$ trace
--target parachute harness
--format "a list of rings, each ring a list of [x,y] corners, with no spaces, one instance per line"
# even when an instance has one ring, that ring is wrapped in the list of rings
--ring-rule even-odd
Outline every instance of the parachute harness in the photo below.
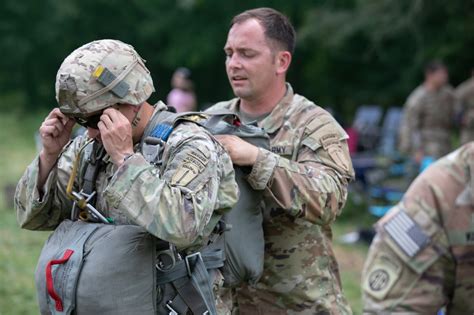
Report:
[[[95,140],[90,139],[83,144],[76,155],[72,170],[68,182],[66,189],[66,193],[68,198],[73,201],[73,205],[71,213],[71,220],[77,220],[78,218],[84,221],[102,222],[106,224],[113,223],[112,218],[107,218],[98,210],[92,205],[96,192],[92,187],[92,182],[94,182],[98,171],[98,167],[96,159],[91,163],[88,164],[85,177],[90,177],[87,175],[91,174],[93,178],[88,178],[90,185],[83,185],[88,187],[86,187],[77,192],[73,190],[74,181],[77,175],[81,154],[88,145]],[[97,150],[94,146],[93,154],[100,150],[99,157],[103,150],[103,146]]]

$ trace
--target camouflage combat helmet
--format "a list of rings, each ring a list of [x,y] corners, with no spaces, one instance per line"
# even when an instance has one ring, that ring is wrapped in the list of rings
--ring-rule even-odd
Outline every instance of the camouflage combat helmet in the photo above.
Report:
[[[124,104],[139,105],[146,101],[154,90],[152,79],[149,70],[145,67],[144,62],[132,46],[117,40],[104,39],[86,44],[72,52],[63,62],[57,74],[55,88],[56,96],[60,109],[64,114],[78,118],[85,118],[99,113],[106,108],[118,104]]]

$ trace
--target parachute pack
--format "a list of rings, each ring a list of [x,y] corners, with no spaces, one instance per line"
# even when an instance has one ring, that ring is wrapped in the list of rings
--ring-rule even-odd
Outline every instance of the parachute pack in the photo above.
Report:
[[[143,227],[132,225],[118,225],[86,222],[74,219],[63,221],[49,237],[40,255],[35,277],[41,314],[216,314],[213,285],[218,269],[224,275],[224,286],[234,287],[242,283],[256,284],[263,270],[264,244],[262,224],[263,217],[258,207],[262,199],[263,191],[253,190],[245,179],[249,169],[235,167],[236,177],[241,194],[237,205],[216,225],[210,243],[190,254],[179,253],[173,245],[150,235]],[[162,110],[154,115],[142,138],[141,151],[146,160],[159,168],[168,137],[176,126],[183,122],[193,122],[202,126],[212,134],[226,134],[235,135],[259,147],[268,148],[270,139],[262,129],[252,125],[241,124],[237,116],[229,112],[201,113],[175,113]],[[85,173],[97,175],[96,166],[92,165]],[[84,178],[86,184],[94,180]]]

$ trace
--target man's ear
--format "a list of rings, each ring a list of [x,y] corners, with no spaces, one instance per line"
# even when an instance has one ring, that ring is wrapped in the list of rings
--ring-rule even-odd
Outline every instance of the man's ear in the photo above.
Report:
[[[289,67],[291,63],[292,57],[291,53],[288,51],[279,51],[276,57],[277,66],[277,70],[276,72],[278,75],[283,74],[287,72]]]

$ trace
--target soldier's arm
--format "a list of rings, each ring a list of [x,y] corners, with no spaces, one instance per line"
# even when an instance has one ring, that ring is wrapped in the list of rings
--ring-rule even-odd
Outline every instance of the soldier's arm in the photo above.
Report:
[[[126,212],[135,223],[145,228],[156,237],[171,242],[181,248],[189,246],[199,238],[210,232],[207,228],[215,223],[211,217],[221,214],[232,207],[236,201],[238,192],[230,159],[218,145],[206,135],[190,135],[175,143],[173,137],[174,132],[168,141],[169,149],[169,160],[161,177],[158,168],[148,163],[140,153],[136,153],[128,159],[118,170],[105,191],[105,197],[113,209],[118,208]],[[219,213],[213,213],[216,209]]]
[[[248,179],[250,184],[256,189],[265,189],[268,197],[279,207],[296,217],[301,217],[313,223],[325,225],[333,221],[344,205],[347,195],[347,183],[353,176],[353,171],[346,140],[347,136],[331,117],[323,117],[312,121],[306,128],[304,137],[298,151],[296,162],[266,150],[259,148],[259,153]]]
[[[17,215],[17,221],[22,228],[33,230],[52,230],[63,220],[69,216],[72,207],[72,203],[66,196],[66,188],[69,177],[76,154],[79,148],[84,142],[84,138],[80,137],[68,144],[60,155],[57,161],[51,168],[48,174],[43,179],[40,169],[40,156],[36,157],[33,161],[27,168],[17,185],[14,202]]]
[[[424,248],[413,257],[408,257],[393,241],[387,233],[381,231],[373,241],[363,270],[362,283],[364,306],[364,314],[395,314],[399,312],[405,314],[436,314],[445,305],[449,303],[448,293],[452,290],[449,286],[454,283],[455,264],[451,256],[446,254],[447,244],[446,236],[441,234],[433,235],[429,246]]]
[[[422,113],[423,108],[420,98],[414,99],[409,99],[405,108],[404,115],[407,129],[406,134],[409,138],[409,146],[411,151],[414,152],[421,150],[422,146],[421,139],[421,127]]]
[[[440,161],[417,178],[406,193],[402,202],[394,208],[377,223],[377,235],[371,246],[363,272],[362,285],[364,296],[365,313],[384,314],[396,314],[401,311],[410,314],[435,314],[444,305],[448,305],[453,295],[454,290],[456,270],[456,264],[451,245],[445,219],[442,215],[446,209],[456,212],[454,202],[462,184],[464,167],[452,167],[456,158],[452,155],[451,158]]]

